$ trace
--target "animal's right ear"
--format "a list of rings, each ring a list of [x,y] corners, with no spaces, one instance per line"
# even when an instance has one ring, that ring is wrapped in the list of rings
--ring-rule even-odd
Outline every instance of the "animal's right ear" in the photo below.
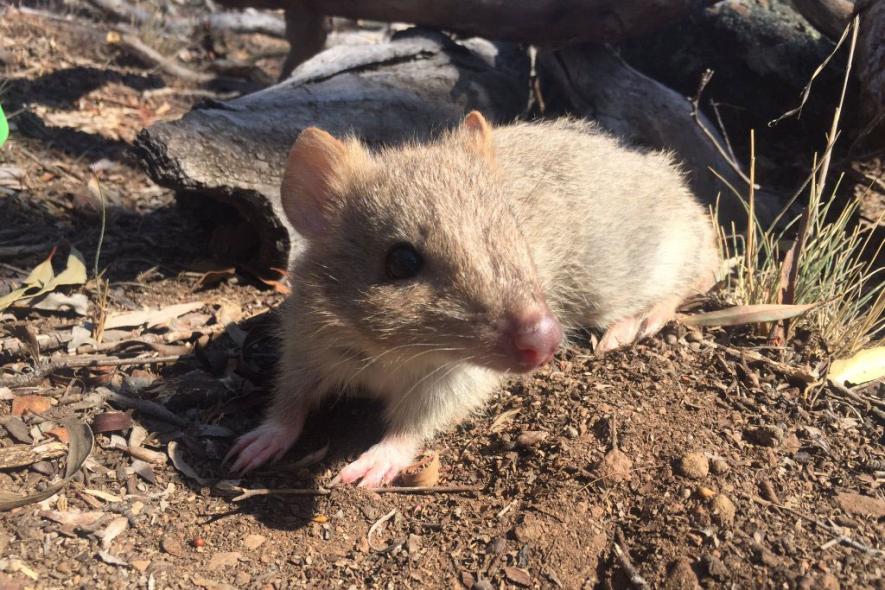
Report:
[[[290,151],[281,187],[281,198],[284,211],[295,229],[306,237],[322,234],[336,214],[339,207],[348,155],[348,145],[319,128],[311,127],[302,130]]]

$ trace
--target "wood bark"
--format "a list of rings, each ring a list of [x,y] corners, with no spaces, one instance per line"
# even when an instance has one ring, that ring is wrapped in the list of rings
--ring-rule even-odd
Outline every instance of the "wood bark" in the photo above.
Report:
[[[870,134],[871,144],[878,146],[885,146],[885,0],[880,0],[869,3],[861,9],[860,16],[861,21],[857,64],[861,90],[861,108],[863,119],[864,133]]]
[[[851,0],[792,0],[792,3],[802,16],[806,19],[818,30],[832,38],[838,38],[850,21],[855,9],[855,2]]]
[[[649,148],[672,151],[685,168],[692,191],[705,203],[714,206],[718,196],[720,221],[726,223],[734,222],[738,226],[745,224],[747,216],[745,208],[727,184],[733,186],[742,196],[747,194],[748,185],[725,155],[725,142],[711,122],[701,113],[695,122],[692,105],[688,99],[635,70],[604,46],[585,44],[559,50],[540,51],[537,63],[543,97],[561,109],[596,121],[605,129],[629,142]],[[779,208],[775,196],[760,190],[757,205],[760,221],[771,221]]]
[[[396,36],[391,42],[374,45],[340,46],[329,49],[301,65],[287,81],[232,101],[219,102],[194,110],[177,122],[158,124],[140,133],[136,143],[137,152],[155,182],[176,189],[183,196],[204,195],[214,198],[203,211],[217,210],[216,202],[231,206],[254,227],[260,240],[259,264],[284,266],[301,242],[283,214],[279,199],[279,186],[288,150],[299,132],[307,126],[319,126],[338,136],[352,132],[373,145],[398,142],[406,138],[425,138],[460,121],[466,112],[477,108],[493,121],[510,121],[527,109],[529,61],[525,51],[509,44],[495,44],[479,39],[455,43],[440,33],[412,30]]]
[[[357,19],[404,22],[453,31],[463,35],[532,43],[569,43],[579,41],[615,41],[656,29],[687,13],[691,6],[698,4],[697,0],[511,0],[505,2],[499,0],[219,0],[226,6],[253,6],[267,8],[309,7],[319,14]],[[712,0],[702,0],[701,4],[713,4]]]

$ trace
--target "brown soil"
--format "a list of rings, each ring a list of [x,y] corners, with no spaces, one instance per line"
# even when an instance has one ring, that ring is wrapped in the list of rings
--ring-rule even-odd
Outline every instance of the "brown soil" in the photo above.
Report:
[[[266,401],[275,350],[268,312],[282,300],[283,283],[260,281],[255,270],[212,255],[212,229],[175,206],[173,195],[151,183],[126,154],[138,128],[180,115],[197,101],[187,86],[132,61],[104,41],[105,26],[76,13],[69,22],[7,8],[0,18],[0,53],[7,78],[0,99],[13,124],[11,141],[0,151],[0,170],[15,170],[14,181],[0,173],[0,297],[20,282],[55,246],[79,248],[91,269],[100,232],[100,205],[86,183],[95,174],[110,207],[100,263],[110,281],[109,309],[115,312],[201,300],[204,306],[172,321],[123,335],[136,340],[174,331],[189,333],[198,350],[155,347],[157,355],[184,354],[177,362],[90,369],[59,369],[46,378],[0,391],[0,452],[24,441],[11,423],[13,397],[32,394],[53,400],[51,407],[21,417],[34,446],[53,440],[49,428],[70,417],[94,426],[96,416],[118,410],[99,394],[113,388],[143,402],[131,417],[149,433],[141,448],[160,453],[161,461],[147,465],[114,446],[132,435],[132,426],[98,434],[90,460],[63,491],[43,502],[0,513],[0,588],[505,588],[622,588],[643,586],[671,588],[883,588],[885,521],[882,383],[846,393],[819,386],[809,388],[785,376],[785,366],[816,367],[826,358],[813,335],[800,333],[785,349],[767,349],[744,330],[691,332],[677,326],[627,351],[596,360],[582,346],[562,353],[550,367],[501,391],[482,413],[432,443],[443,461],[442,485],[480,488],[475,491],[407,495],[338,488],[323,496],[266,495],[236,500],[242,489],[316,489],[381,433],[376,406],[346,399],[312,417],[304,438],[282,463],[237,482],[224,482],[221,462],[233,435],[257,424]],[[38,335],[67,334],[92,318],[18,309],[0,315],[0,343],[27,341],[23,326]],[[222,55],[236,60],[285,48],[283,42],[248,36],[188,48],[191,68]],[[37,491],[64,473],[65,458],[56,456],[27,466],[0,470],[0,491]],[[0,349],[0,384],[32,371],[32,351]],[[753,348],[775,361],[760,363],[738,358],[729,351]],[[278,59],[257,60],[265,80],[274,77]],[[862,178],[882,173],[878,159],[858,166]],[[872,209],[880,211],[884,191],[874,183]],[[70,358],[65,350],[43,349],[42,356]],[[96,289],[93,281],[83,291],[95,307]],[[165,458],[174,440],[179,465]],[[156,407],[166,407],[176,418],[157,416]]]

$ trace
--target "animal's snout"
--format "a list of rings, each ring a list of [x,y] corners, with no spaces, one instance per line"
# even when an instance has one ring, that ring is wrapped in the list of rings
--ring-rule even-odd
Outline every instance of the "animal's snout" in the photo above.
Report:
[[[546,306],[539,309],[535,309],[513,314],[509,320],[505,341],[509,346],[513,364],[512,369],[521,372],[526,372],[536,369],[552,359],[560,344],[563,334],[560,324]]]

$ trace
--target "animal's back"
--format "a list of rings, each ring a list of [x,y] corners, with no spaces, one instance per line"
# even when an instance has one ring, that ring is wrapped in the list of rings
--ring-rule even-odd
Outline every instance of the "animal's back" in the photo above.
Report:
[[[690,193],[678,168],[667,154],[628,148],[590,123],[561,119],[553,122],[518,124],[494,129],[496,159],[520,222],[552,304],[558,307],[564,323],[603,326],[647,310],[668,294],[680,299],[706,284],[717,263],[709,215]]]

